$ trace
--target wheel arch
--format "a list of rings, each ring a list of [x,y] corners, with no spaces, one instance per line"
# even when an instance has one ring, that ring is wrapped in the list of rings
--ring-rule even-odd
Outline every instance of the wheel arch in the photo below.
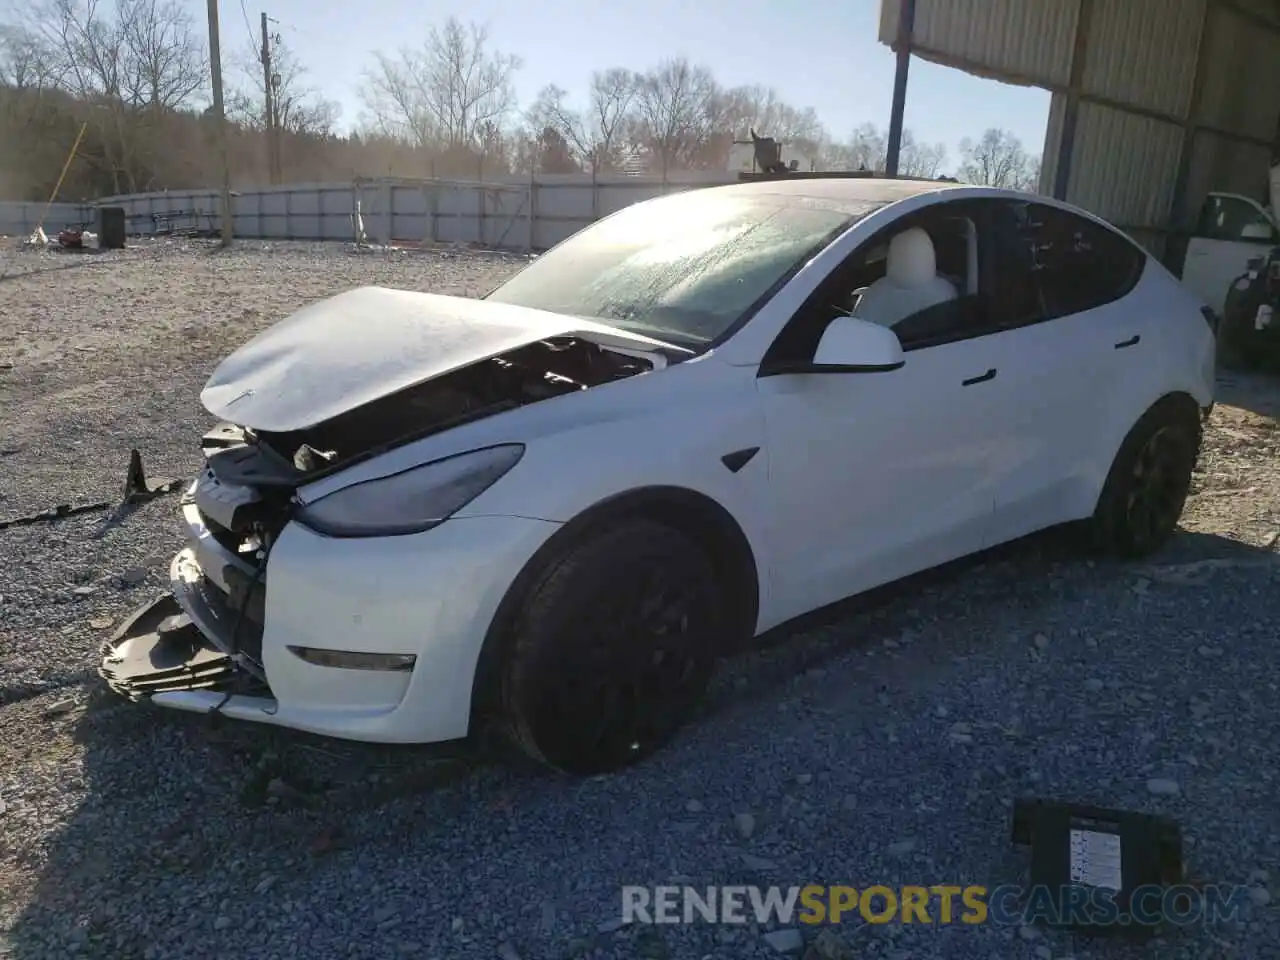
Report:
[[[534,553],[508,587],[486,632],[472,681],[469,729],[473,730],[496,705],[502,658],[514,620],[537,577],[549,562],[610,524],[629,518],[643,518],[666,524],[692,537],[707,551],[728,594],[746,601],[734,607],[740,618],[733,624],[730,636],[738,641],[754,634],[759,615],[760,593],[760,574],[754,550],[737,519],[722,504],[706,494],[684,487],[657,485],[623,491],[596,503],[569,520]]]
[[[1166,392],[1147,407],[1126,432],[1126,438],[1142,420],[1152,415],[1157,409],[1172,408],[1179,408],[1182,412],[1191,416],[1198,420],[1202,420],[1203,408],[1192,393],[1188,390],[1179,389]]]
[[[1095,509],[1103,496],[1106,488],[1106,482],[1115,466],[1116,461],[1129,439],[1140,425],[1159,410],[1167,408],[1179,408],[1198,422],[1203,421],[1205,409],[1188,390],[1177,389],[1164,393],[1153,402],[1114,440],[1102,482],[1097,489],[1094,505]]]

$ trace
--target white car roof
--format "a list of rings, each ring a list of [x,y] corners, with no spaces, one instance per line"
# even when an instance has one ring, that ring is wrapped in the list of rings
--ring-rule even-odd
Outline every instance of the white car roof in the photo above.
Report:
[[[879,177],[852,177],[802,178],[746,182],[724,186],[705,188],[705,190],[727,196],[739,195],[746,197],[772,196],[801,198],[861,206],[867,204],[886,204],[924,194],[959,189],[975,190],[972,186],[946,181],[894,179]]]

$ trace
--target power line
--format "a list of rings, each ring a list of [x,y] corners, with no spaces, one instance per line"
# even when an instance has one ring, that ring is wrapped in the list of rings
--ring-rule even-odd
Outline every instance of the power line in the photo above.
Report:
[[[247,34],[251,42],[256,42],[256,38],[253,30],[250,24],[249,18],[247,13],[246,0],[240,0],[240,5]]]

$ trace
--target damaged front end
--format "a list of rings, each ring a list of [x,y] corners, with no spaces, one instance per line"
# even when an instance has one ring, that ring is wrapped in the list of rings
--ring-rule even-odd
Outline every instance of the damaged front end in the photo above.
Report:
[[[251,433],[226,423],[203,437],[204,469],[183,495],[180,507],[187,544],[170,563],[171,593],[137,610],[105,644],[100,672],[113,690],[134,700],[161,693],[195,691],[270,696],[261,656],[265,619],[265,569],[272,542],[289,521],[295,481],[300,474],[253,440]]]
[[[204,468],[182,497],[181,510],[187,544],[170,565],[171,594],[143,607],[127,620],[105,645],[100,673],[113,690],[133,700],[148,699],[186,709],[217,709],[234,695],[257,698],[268,713],[274,703],[263,655],[272,545],[295,516],[298,488],[392,449],[505,411],[583,391],[666,365],[663,356],[602,346],[584,338],[570,336],[538,341],[475,362],[369,402],[312,426],[278,432],[224,423],[203,437]]]

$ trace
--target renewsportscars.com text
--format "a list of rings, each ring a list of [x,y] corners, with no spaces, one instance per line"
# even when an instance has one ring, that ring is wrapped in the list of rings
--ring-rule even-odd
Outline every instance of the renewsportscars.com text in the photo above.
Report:
[[[685,886],[622,887],[622,922],[629,924],[755,923],[812,924],[851,922],[886,923],[1024,925],[1038,922],[1140,925],[1216,923],[1233,921],[1249,898],[1247,887],[1139,887],[1134,891],[1127,911],[1122,911],[1112,890],[1079,886],[1049,887],[946,885],[889,887],[880,885],[864,887],[809,885],[788,887],[727,886],[698,888]]]

